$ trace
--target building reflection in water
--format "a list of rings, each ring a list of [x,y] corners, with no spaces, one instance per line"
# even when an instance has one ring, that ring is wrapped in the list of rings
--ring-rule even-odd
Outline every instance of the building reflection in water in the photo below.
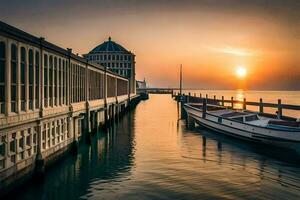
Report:
[[[47,172],[43,182],[34,182],[33,185],[23,187],[24,192],[21,198],[20,194],[16,194],[13,198],[18,199],[76,199],[80,196],[87,197],[92,195],[91,193],[99,190],[91,188],[97,187],[97,182],[108,182],[122,176],[129,176],[132,167],[134,163],[134,133],[130,130],[133,122],[132,117],[126,117],[117,124],[115,124],[106,132],[100,132],[94,135],[90,146],[85,144],[81,145],[78,153],[76,156],[68,155],[62,159],[62,161],[55,163],[53,167]]]

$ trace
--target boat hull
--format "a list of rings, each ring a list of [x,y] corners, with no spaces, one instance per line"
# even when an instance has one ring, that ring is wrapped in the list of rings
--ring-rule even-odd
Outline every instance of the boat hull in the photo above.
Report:
[[[202,117],[202,111],[191,107],[185,106],[185,111],[187,112],[188,116],[193,118],[197,124],[220,133],[244,140],[252,141],[265,144],[294,150],[300,154],[300,132],[293,132],[283,131],[268,129],[263,127],[259,127],[248,124],[238,122],[226,119],[222,119],[222,122],[220,122],[220,117],[215,116],[207,114],[205,118]]]

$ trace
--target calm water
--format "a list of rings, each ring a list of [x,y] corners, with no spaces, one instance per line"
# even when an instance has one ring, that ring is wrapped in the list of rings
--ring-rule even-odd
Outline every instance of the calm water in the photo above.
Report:
[[[106,133],[98,133],[94,138],[91,146],[82,145],[77,156],[69,156],[48,170],[44,182],[27,184],[22,191],[15,192],[17,199],[130,199],[142,200],[147,199],[273,199],[300,199],[300,162],[294,162],[297,158],[294,154],[286,153],[283,156],[273,149],[266,150],[263,146],[247,143],[206,130],[198,129],[191,131],[186,130],[185,122],[178,119],[178,113],[177,104],[171,99],[170,95],[151,95],[149,100],[140,103],[134,111],[126,116],[117,124]]]

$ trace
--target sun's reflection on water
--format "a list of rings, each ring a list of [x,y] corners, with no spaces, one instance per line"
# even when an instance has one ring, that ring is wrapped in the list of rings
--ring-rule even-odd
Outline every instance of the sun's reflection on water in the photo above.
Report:
[[[243,101],[245,97],[244,90],[240,89],[238,89],[237,91],[236,89],[235,99],[239,101]],[[234,108],[238,109],[242,109],[243,108],[243,104],[241,103],[235,103],[234,106]]]

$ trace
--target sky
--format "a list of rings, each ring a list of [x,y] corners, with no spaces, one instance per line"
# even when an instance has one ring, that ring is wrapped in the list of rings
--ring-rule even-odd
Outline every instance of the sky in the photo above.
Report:
[[[7,23],[39,37],[43,36],[48,41],[65,48],[72,48],[74,53],[84,54],[88,52],[111,36],[113,41],[117,42],[136,55],[136,77],[139,81],[145,78],[150,86],[157,87],[179,87],[179,66],[183,64],[183,85],[187,88],[210,89],[237,89],[268,90],[300,90],[300,0],[196,0],[175,1],[159,0],[146,1],[142,0],[93,0],[89,1],[77,0],[61,0],[41,1],[28,0],[24,1],[8,0],[0,0],[1,11],[0,19]],[[246,75],[242,77],[236,74],[238,67],[246,70]]]

